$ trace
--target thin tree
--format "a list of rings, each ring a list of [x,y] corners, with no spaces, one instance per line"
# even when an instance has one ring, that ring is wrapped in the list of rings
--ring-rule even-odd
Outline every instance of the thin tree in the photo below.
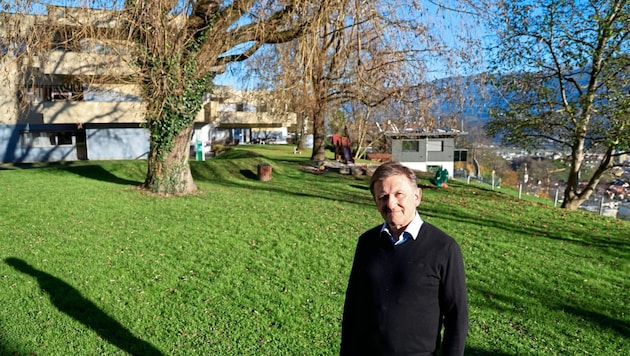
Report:
[[[603,175],[617,165],[616,158],[630,150],[630,2],[626,0],[569,2],[557,0],[546,0],[533,3],[529,1],[517,1],[503,2],[491,19],[497,33],[497,45],[494,49],[493,71],[498,74],[494,83],[502,97],[501,104],[493,108],[486,132],[493,136],[500,135],[505,143],[535,148],[547,146],[567,152],[568,180],[562,204],[563,209],[575,210],[591,196]],[[584,170],[585,156],[589,154],[600,154],[599,162],[590,177],[580,176]]]

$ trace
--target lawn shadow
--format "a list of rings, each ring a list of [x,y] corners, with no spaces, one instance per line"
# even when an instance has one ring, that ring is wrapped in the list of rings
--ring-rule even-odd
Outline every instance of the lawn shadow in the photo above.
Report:
[[[258,174],[249,169],[241,169],[237,172],[245,179],[233,179],[222,174],[214,172],[212,167],[199,165],[191,165],[191,172],[196,182],[210,182],[215,185],[220,185],[230,187],[251,189],[300,197],[314,197],[323,199],[356,204],[363,204],[374,205],[370,195],[365,196],[365,191],[369,192],[369,188],[356,182],[356,180],[348,180],[348,184],[344,186],[338,185],[328,190],[315,190],[311,189],[310,180],[298,178],[304,184],[298,188],[292,189],[292,185],[288,184],[279,184],[273,183],[278,178],[272,178],[272,183],[264,182],[260,182],[261,184],[251,185],[252,181],[259,181]],[[319,180],[329,178],[337,178],[340,173],[332,173],[329,171],[324,171],[308,176],[314,180]]]
[[[258,180],[258,175],[251,170],[243,169],[239,171],[243,177],[247,179],[254,180]]]
[[[19,351],[12,346],[14,345],[9,345],[9,343],[7,339],[5,334],[4,336],[1,332],[0,335],[0,355],[22,355],[27,353]],[[0,330],[2,330],[1,326],[0,325]],[[2,170],[1,167],[0,170]]]
[[[630,338],[630,323],[618,319],[612,318],[601,313],[592,311],[579,307],[564,304],[559,306],[559,309],[572,314],[599,326],[603,329],[610,329],[617,333],[624,338]]]
[[[362,190],[365,190],[369,192],[370,189],[369,186],[363,185],[354,184],[350,184],[350,187]]]
[[[534,292],[534,298],[544,304],[546,309],[551,312],[555,312],[573,315],[579,317],[581,325],[586,328],[590,324],[602,330],[609,330],[619,335],[621,338],[626,339],[630,337],[630,324],[626,321],[609,316],[599,312],[599,306],[595,305],[584,305],[578,306],[567,304],[566,299],[558,295],[553,290],[537,284],[530,282],[526,276],[516,276],[508,281],[510,284],[523,286],[523,289]],[[491,308],[502,313],[507,314],[511,313],[514,308],[528,309],[531,302],[525,300],[519,297],[482,286],[480,283],[469,280],[468,285],[469,290],[473,290],[477,293],[481,294],[485,300],[484,307]],[[540,335],[539,333],[538,338],[554,337],[550,335]]]
[[[86,178],[107,182],[124,185],[132,185],[137,186],[143,183],[140,181],[130,180],[118,177],[105,169],[99,165],[83,165],[79,166],[67,166],[63,167],[63,170],[67,171]]]
[[[483,350],[471,347],[466,347],[465,350],[464,355],[468,356],[468,355],[489,356],[499,356],[497,355],[504,356],[510,356],[512,355],[504,352],[492,351]]]
[[[60,171],[66,171],[90,179],[124,185],[132,185],[136,186],[142,184],[142,181],[131,180],[118,177],[105,169],[100,164],[86,164],[83,162],[38,162],[34,163],[13,163],[9,165],[0,165],[0,170],[28,169],[49,168],[54,168]]]
[[[98,308],[94,303],[82,296],[80,292],[70,285],[57,277],[36,269],[21,259],[12,257],[5,259],[5,263],[18,271],[31,276],[36,279],[41,289],[47,293],[51,301],[56,308],[92,330],[109,343],[132,355],[162,355],[161,351],[151,344],[135,336],[126,328],[117,321]]]
[[[580,236],[584,233],[580,227],[568,225],[561,231],[548,229],[541,225],[531,224],[524,226],[519,219],[509,221],[490,211],[484,216],[475,211],[470,212],[463,206],[450,206],[438,204],[420,205],[421,214],[427,217],[432,217],[454,221],[459,223],[497,228],[511,232],[517,235],[545,238],[591,247],[595,247],[608,255],[623,257],[630,251],[630,247],[625,240],[611,240],[598,231],[592,231],[587,239],[573,239],[566,236]],[[493,196],[500,199],[517,200],[520,199],[496,192],[488,188],[474,187],[469,189],[476,189],[481,200],[486,196]],[[432,189],[436,191],[442,189],[434,186],[422,186],[423,190]],[[554,209],[546,206],[540,209]],[[466,190],[466,194],[470,194],[471,190]],[[454,194],[458,194],[454,190],[450,190]]]

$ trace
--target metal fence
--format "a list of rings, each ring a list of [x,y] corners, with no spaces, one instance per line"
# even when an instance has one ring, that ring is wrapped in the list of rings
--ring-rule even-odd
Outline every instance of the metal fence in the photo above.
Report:
[[[626,203],[630,204],[629,200],[623,201],[612,198],[601,192],[594,194],[587,200],[581,204],[580,209],[606,216],[630,220],[630,217],[622,216],[618,216],[618,212],[621,205]],[[552,201],[554,208],[562,204],[565,187],[560,185],[549,187],[539,184],[524,184],[520,183],[516,188],[518,192],[518,198],[521,199],[523,195],[534,196]],[[476,177],[457,170],[456,169],[453,178],[470,184],[472,182],[487,185],[492,189],[501,189],[501,178],[497,176],[483,177]]]

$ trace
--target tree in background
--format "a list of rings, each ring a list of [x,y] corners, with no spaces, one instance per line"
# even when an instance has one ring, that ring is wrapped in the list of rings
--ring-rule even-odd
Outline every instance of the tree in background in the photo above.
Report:
[[[529,148],[552,147],[568,152],[568,183],[564,193],[562,208],[574,210],[590,197],[603,175],[615,166],[615,158],[630,151],[630,2],[626,0],[586,1],[569,2],[558,0],[545,0],[540,2],[522,1],[502,2],[489,19],[497,33],[497,45],[493,49],[493,72],[498,74],[493,82],[503,99],[502,105],[492,108],[490,119],[486,127],[488,134],[501,137],[506,144],[516,144]],[[589,177],[580,177],[586,153],[598,153],[602,155],[597,167]],[[578,185],[583,181],[588,181],[584,186]]]
[[[464,2],[454,2],[454,8],[435,5],[427,1],[402,0],[398,1],[343,1],[337,3],[338,7],[329,7],[329,13],[320,12],[320,21],[311,23],[302,36],[289,46],[278,46],[263,53],[274,60],[261,59],[266,65],[250,62],[257,77],[278,95],[283,95],[288,102],[292,96],[300,99],[294,109],[312,125],[314,143],[311,159],[318,161],[325,161],[325,141],[333,116],[342,111],[357,147],[367,147],[367,139],[378,135],[373,132],[377,122],[383,127],[394,121],[401,127],[437,127],[437,118],[431,115],[426,98],[439,96],[428,94],[431,69],[439,68],[441,77],[460,68],[463,62],[471,63],[479,58],[471,55],[473,46],[479,44],[470,39],[475,36],[470,32],[455,30],[457,23],[439,24],[445,13],[461,14]],[[454,43],[465,46],[466,50],[454,47]],[[442,98],[446,90],[441,88]]]
[[[305,138],[308,133],[312,133],[312,128],[309,129],[309,115],[312,110],[310,100],[306,99],[309,95],[304,84],[304,75],[298,68],[297,47],[300,43],[296,40],[285,44],[268,46],[247,61],[245,67],[230,68],[230,75],[239,78],[240,82],[250,82],[254,88],[267,91],[273,104],[271,110],[295,112],[297,119],[297,124],[294,132],[298,139],[296,143],[298,151],[305,151]]]
[[[259,77],[269,78],[263,81],[273,88],[274,92],[289,97],[300,98],[293,108],[312,125],[313,143],[312,160],[324,162],[326,143],[325,115],[331,112],[331,103],[338,103],[351,94],[346,89],[352,86],[347,82],[354,81],[349,73],[352,69],[348,64],[356,47],[352,35],[356,30],[357,25],[355,16],[357,8],[352,6],[353,1],[335,1],[335,6],[328,7],[326,11],[316,8],[310,9],[319,13],[319,17],[306,28],[302,37],[292,42],[290,46],[277,46],[266,53],[273,58],[277,58],[275,67],[271,66],[259,67]],[[332,109],[333,114],[339,110]],[[372,4],[365,4],[367,8]]]
[[[128,0],[124,6],[129,14],[129,24],[132,40],[139,44],[143,53],[137,57],[148,106],[147,122],[151,133],[151,146],[147,176],[145,186],[153,191],[172,193],[186,193],[195,189],[188,163],[189,140],[193,121],[202,104],[202,96],[210,90],[216,68],[231,62],[246,60],[266,43],[287,42],[299,36],[309,20],[303,16],[302,7],[306,4],[300,0],[292,1],[262,1],[246,0],[222,1],[201,0],[182,3],[174,0]],[[247,46],[231,55],[228,51],[238,46]]]

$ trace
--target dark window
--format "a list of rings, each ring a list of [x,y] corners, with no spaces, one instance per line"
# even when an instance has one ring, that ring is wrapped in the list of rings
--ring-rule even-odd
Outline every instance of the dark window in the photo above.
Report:
[[[467,155],[468,151],[465,149],[456,149],[458,150],[454,150],[454,161],[457,162],[467,162]]]
[[[60,145],[71,145],[73,144],[72,139],[73,136],[71,132],[58,132],[57,135],[57,144]]]

